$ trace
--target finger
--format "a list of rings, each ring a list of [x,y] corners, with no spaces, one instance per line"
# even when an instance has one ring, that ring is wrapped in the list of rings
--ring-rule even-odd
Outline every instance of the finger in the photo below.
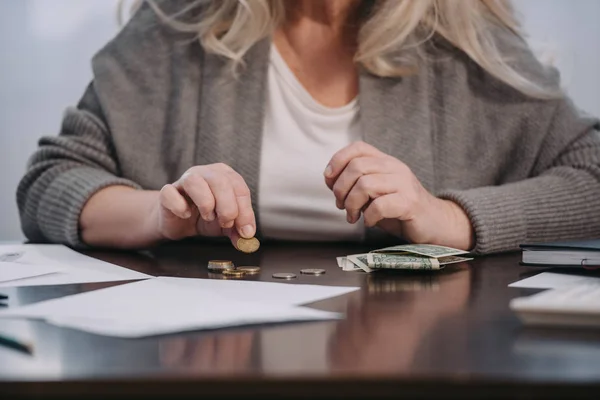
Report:
[[[180,360],[184,357],[186,345],[185,340],[177,338],[164,342],[160,343],[159,348],[159,357],[161,361],[167,366],[176,366]]]
[[[337,177],[351,160],[358,157],[378,157],[384,154],[374,147],[366,143],[359,141],[360,142],[355,142],[347,146],[334,154],[326,168],[324,173],[326,182],[329,188],[331,189]]]
[[[256,223],[254,211],[252,207],[251,192],[241,175],[234,171],[230,175],[238,207],[238,215],[235,221],[235,225],[238,233],[245,238],[250,238],[254,236],[256,232]]]
[[[216,339],[214,336],[210,336],[203,339],[199,344],[194,352],[193,357],[194,364],[195,369],[202,371],[212,371],[215,364],[216,352]]]
[[[379,197],[372,201],[370,205],[363,212],[365,226],[370,227],[374,226],[383,219],[394,218],[402,220],[408,219],[409,215],[409,211],[406,206],[404,200],[401,195],[397,193],[393,193]]]
[[[389,174],[373,174],[369,175],[364,175],[360,177],[350,191],[344,202],[344,207],[347,212],[347,219],[349,223],[354,223],[358,221],[361,211],[369,202],[382,196],[397,192],[399,187],[398,176]]]
[[[251,349],[253,344],[254,334],[252,333],[243,333],[239,334],[237,342],[237,350],[239,366],[244,367],[248,365],[249,360],[252,353]]]
[[[161,205],[172,213],[179,218],[183,219],[187,219],[191,217],[192,213],[191,209],[187,201],[175,187],[171,184],[167,184],[161,189],[160,194],[160,201]]]
[[[221,227],[224,228],[231,228],[234,224],[235,219],[238,217],[238,208],[236,198],[231,180],[228,174],[220,172],[209,171],[203,175],[211,190],[215,200],[215,207],[217,218]]]
[[[236,343],[237,341],[237,335],[235,334],[220,335],[217,341],[217,349],[218,359],[216,367],[221,371],[231,371],[236,367],[237,361],[239,357],[237,353]]]
[[[236,246],[238,241],[241,237],[237,229],[229,228],[222,228],[223,236],[229,237],[232,244],[238,251],[240,249]]]
[[[215,199],[209,185],[199,172],[187,172],[173,185],[179,190],[184,192],[196,206],[202,219],[206,221],[211,221],[215,219]]]
[[[387,160],[380,157],[359,157],[351,160],[343,171],[338,176],[332,188],[334,194],[336,199],[336,205],[339,209],[343,209],[344,207],[345,200],[350,191],[361,177],[368,174],[381,173],[385,173],[387,169]]]

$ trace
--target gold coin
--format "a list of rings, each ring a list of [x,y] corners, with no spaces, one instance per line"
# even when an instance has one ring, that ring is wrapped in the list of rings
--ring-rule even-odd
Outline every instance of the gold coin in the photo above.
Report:
[[[246,272],[235,269],[227,269],[222,271],[222,274],[227,277],[232,277],[239,278],[244,276]]]
[[[235,268],[233,262],[228,260],[210,260],[208,263],[208,268],[210,271],[217,272],[221,272],[225,270],[231,270]]]
[[[260,246],[260,242],[254,237],[249,239],[241,238],[238,239],[236,244],[237,244],[238,251],[239,250],[245,253],[252,253],[256,252],[259,248]]]
[[[241,266],[236,269],[244,272],[247,274],[256,274],[260,273],[260,267],[254,266]]]
[[[232,261],[228,260],[211,260],[207,263],[209,263],[209,265],[221,266],[225,266],[232,265]]]

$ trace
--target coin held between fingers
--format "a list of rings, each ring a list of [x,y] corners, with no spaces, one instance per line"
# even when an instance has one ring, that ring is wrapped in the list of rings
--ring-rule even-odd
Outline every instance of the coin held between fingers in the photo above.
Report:
[[[260,246],[260,242],[255,237],[248,239],[243,238],[239,238],[236,243],[236,245],[237,249],[245,253],[252,253],[256,252],[259,248]]]

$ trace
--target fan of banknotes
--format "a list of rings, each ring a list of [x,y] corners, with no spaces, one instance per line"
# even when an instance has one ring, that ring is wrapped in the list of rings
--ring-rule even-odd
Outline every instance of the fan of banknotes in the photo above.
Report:
[[[371,251],[370,253],[349,255],[345,257],[337,257],[338,266],[345,271],[352,271],[361,270],[369,273],[375,270],[385,269],[408,270],[438,270],[443,268],[447,265],[472,260],[472,258],[464,257],[468,252],[452,248],[442,246],[425,244],[408,244],[389,247]]]

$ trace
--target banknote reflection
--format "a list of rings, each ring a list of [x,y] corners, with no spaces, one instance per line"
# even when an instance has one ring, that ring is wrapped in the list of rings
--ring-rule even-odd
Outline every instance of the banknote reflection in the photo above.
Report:
[[[329,346],[329,355],[332,371],[338,372],[361,373],[394,372],[402,371],[410,367],[418,350],[444,319],[460,311],[467,306],[471,286],[470,282],[471,272],[468,267],[459,267],[454,271],[441,274],[375,274],[369,277],[365,294],[362,298],[355,298],[350,301],[345,319],[338,324]]]

